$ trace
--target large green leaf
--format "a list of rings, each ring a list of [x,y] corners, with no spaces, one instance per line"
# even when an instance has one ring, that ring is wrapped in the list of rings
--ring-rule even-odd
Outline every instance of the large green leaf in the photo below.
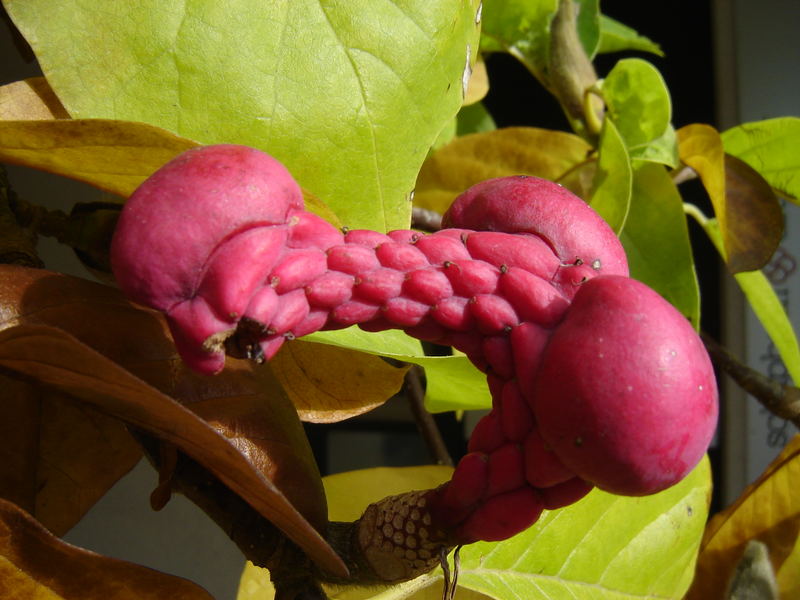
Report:
[[[775,188],[787,195],[794,201],[800,200],[800,154],[796,151],[800,145],[800,117],[782,117],[743,124],[723,132],[722,139],[725,151],[743,160],[756,170]]]
[[[608,109],[608,116],[613,119],[633,159],[646,152],[648,145],[667,133],[671,118],[671,102],[668,90],[662,77],[656,68],[648,62],[641,59],[623,59],[617,63],[602,83],[602,93]]]
[[[695,327],[699,326],[700,305],[698,285],[681,196],[664,167],[656,164],[643,162],[634,170],[633,191],[630,209],[626,226],[622,233],[621,239],[628,256],[632,277],[642,281],[657,291],[693,322]]]
[[[547,512],[528,530],[504,542],[472,544],[461,551],[460,585],[486,594],[499,600],[574,598],[629,599],[638,598],[681,598],[692,580],[697,552],[705,524],[710,486],[709,462],[705,460],[688,477],[674,487],[651,497],[631,498],[611,495],[595,490],[577,504],[563,510]]]
[[[326,0],[228,0],[224,2],[180,2],[111,0],[95,3],[70,0],[54,3],[43,0],[3,0],[9,14],[31,44],[47,78],[73,118],[108,118],[148,122],[202,143],[231,142],[247,144],[267,151],[284,162],[303,186],[330,205],[346,225],[382,230],[407,226],[410,216],[409,196],[419,167],[444,124],[454,117],[462,103],[468,63],[476,58],[478,45],[477,0],[364,0],[345,2]]]

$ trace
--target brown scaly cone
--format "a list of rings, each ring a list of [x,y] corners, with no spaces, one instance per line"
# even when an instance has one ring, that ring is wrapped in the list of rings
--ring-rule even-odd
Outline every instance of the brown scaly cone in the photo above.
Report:
[[[430,511],[430,499],[435,490],[408,492],[386,498],[369,506],[355,527],[353,543],[357,546],[356,552],[380,581],[388,584],[409,580],[428,572],[438,565],[443,551],[445,555],[455,546],[446,533],[434,524]]]

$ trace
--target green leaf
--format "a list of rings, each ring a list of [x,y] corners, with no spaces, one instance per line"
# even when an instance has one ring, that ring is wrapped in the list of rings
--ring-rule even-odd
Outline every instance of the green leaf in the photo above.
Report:
[[[736,273],[735,278],[753,311],[777,349],[786,368],[795,383],[800,382],[800,346],[791,322],[782,303],[778,297],[768,279],[761,270]],[[714,219],[699,220],[709,237],[723,256],[722,237],[718,221]]]
[[[32,46],[48,80],[73,118],[108,118],[148,122],[203,143],[232,142],[262,148],[286,164],[302,186],[327,203],[348,226],[384,230],[408,226],[410,218],[410,196],[418,170],[432,142],[462,105],[464,71],[477,54],[479,29],[475,21],[479,0],[408,0],[402,3],[380,0],[344,2],[235,0],[195,3],[113,0],[97,3],[68,0],[54,4],[45,0],[4,0],[8,12]]]
[[[600,25],[600,13],[599,0],[577,0],[579,7],[577,21],[578,36],[587,55],[591,58],[595,55],[599,46],[601,34]]]
[[[486,408],[492,406],[485,375],[478,371],[464,355],[444,356],[426,356],[419,341],[398,330],[389,330],[375,333],[363,331],[356,326],[341,330],[317,332],[303,338],[304,340],[344,347],[420,365],[425,369],[427,383],[425,403],[427,408],[432,412]]]
[[[621,240],[628,256],[632,276],[653,288],[669,301],[697,327],[699,328],[700,306],[698,285],[685,215],[683,211],[682,199],[670,176],[662,166],[647,162],[638,164],[634,171],[633,191],[629,215]]]
[[[550,23],[557,10],[558,0],[484,0],[482,16],[482,32],[485,42],[481,41],[481,48],[487,51],[502,50],[509,52],[526,65],[537,78],[544,80],[548,59],[549,31]]]
[[[763,176],[771,185],[797,203],[800,198],[800,154],[796,151],[800,145],[800,117],[783,117],[742,124],[721,133],[725,151],[746,162]]]
[[[635,50],[652,53],[661,56],[665,56],[659,45],[647,38],[639,34],[633,29],[605,15],[600,15],[600,30],[601,34],[599,44],[597,51],[598,54],[622,51],[627,50]]]
[[[631,159],[635,161],[645,161],[657,163],[665,165],[671,168],[677,168],[680,163],[678,148],[677,136],[674,128],[670,123],[662,136],[653,140],[645,146],[640,146],[631,150]]]
[[[479,102],[463,107],[459,112],[457,116],[457,126],[456,135],[459,136],[495,130],[496,126],[494,120],[483,103]]]
[[[623,229],[630,207],[633,175],[630,160],[624,143],[612,119],[605,118],[599,144],[599,156],[596,173],[593,183],[593,192],[589,203],[604,219],[618,235]]]
[[[555,598],[598,598],[611,599],[656,598],[681,598],[692,580],[697,552],[704,528],[711,485],[709,462],[705,460],[681,483],[653,496],[633,498],[612,495],[596,490],[579,502],[562,510],[547,512],[528,530],[504,542],[473,544],[462,549],[459,584],[501,600],[549,600]]]
[[[662,137],[666,132],[671,120],[671,102],[668,90],[662,76],[652,64],[641,59],[623,59],[617,63],[602,83],[602,94],[607,106],[608,116],[614,121],[631,154],[635,151],[641,151],[650,143]]]

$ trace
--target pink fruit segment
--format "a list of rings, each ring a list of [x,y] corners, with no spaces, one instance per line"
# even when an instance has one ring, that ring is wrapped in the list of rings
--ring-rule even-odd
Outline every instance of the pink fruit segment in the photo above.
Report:
[[[470,299],[469,307],[474,318],[479,331],[486,335],[495,335],[504,332],[510,332],[511,328],[519,324],[519,317],[511,304],[499,295],[491,294],[477,294]]]
[[[535,432],[533,415],[522,393],[516,380],[507,380],[502,389],[500,398],[501,414],[501,422],[504,434],[507,439],[517,443],[523,442],[529,433]]]
[[[526,235],[497,232],[484,232],[480,231],[472,233],[466,237],[466,246],[472,258],[485,261],[496,267],[517,267],[547,281],[551,279],[558,268],[561,261],[553,252],[549,245],[539,238],[533,235]]]
[[[418,325],[429,312],[429,306],[425,304],[401,297],[397,297],[385,302],[382,308],[382,317],[402,328],[412,327]]]
[[[405,278],[403,286],[403,293],[410,298],[429,305],[433,305],[453,295],[453,290],[448,278],[440,269],[432,268],[425,268],[411,271]]]
[[[529,272],[517,267],[511,267],[500,276],[499,283],[499,290],[514,308],[521,320],[529,321],[548,328],[553,327],[561,320],[570,302],[548,281],[536,276]]]
[[[469,260],[448,262],[444,264],[444,271],[451,283],[455,294],[469,298],[479,294],[494,294],[497,289],[497,284],[500,273],[499,269],[482,261]]]
[[[573,504],[582,498],[591,491],[593,486],[577,477],[573,478],[564,482],[551,487],[538,490],[543,503],[543,508],[547,510],[555,510]]]
[[[392,269],[381,268],[370,271],[356,278],[353,289],[354,297],[360,300],[376,304],[381,304],[400,295],[405,278],[403,272]]]
[[[507,443],[489,454],[489,468],[488,483],[485,494],[488,497],[515,490],[526,485],[523,453],[519,445],[514,443]]]
[[[391,242],[379,245],[374,252],[382,266],[400,271],[406,272],[415,268],[423,268],[429,266],[428,258],[411,243],[397,242]]]
[[[304,248],[287,251],[270,274],[269,281],[270,285],[275,288],[277,293],[282,294],[304,286],[310,283],[327,272],[327,258],[324,252],[316,248]]]
[[[431,235],[422,236],[415,242],[415,246],[425,255],[430,263],[434,265],[442,265],[446,262],[450,262],[464,260],[470,260],[472,257],[459,237],[444,236],[441,231]]]
[[[637,281],[619,276],[599,276],[583,284],[566,316],[546,347],[533,389],[533,408],[542,436],[563,463],[582,478],[609,492],[628,495],[650,494],[668,487],[683,478],[699,461],[708,447],[716,425],[717,412],[715,375],[702,342],[687,320],[658,294]]]
[[[490,541],[497,541],[506,539],[530,527],[539,517],[544,507],[538,492],[529,487],[525,487],[509,492],[491,497],[471,514],[461,525],[456,528],[456,536],[459,543],[471,543],[479,540]]]
[[[513,358],[512,351],[508,335],[486,336],[483,341],[482,350],[483,356],[487,362],[492,373],[505,380],[509,379],[514,376],[513,365]]]
[[[431,314],[434,319],[443,326],[454,331],[461,331],[466,332],[472,330],[474,319],[469,308],[469,302],[468,298],[456,296],[444,299],[434,305],[431,309]]]
[[[296,210],[291,212],[288,222],[288,234],[287,247],[292,248],[316,248],[322,250],[344,243],[344,237],[341,232],[319,216],[304,210]]]
[[[350,230],[344,235],[344,241],[348,244],[357,244],[366,246],[374,249],[375,248],[384,243],[394,241],[390,237],[384,234],[370,230],[358,229]]]
[[[488,454],[502,446],[506,440],[499,415],[496,410],[492,411],[479,420],[472,433],[469,439],[468,448],[469,452],[482,452]]]
[[[489,469],[487,456],[479,452],[472,452],[467,454],[460,460],[452,478],[440,492],[441,498],[439,505],[455,510],[445,513],[440,516],[449,528],[461,521],[483,497],[488,484]]]
[[[333,308],[342,304],[346,301],[351,299],[355,280],[355,276],[336,271],[329,271],[308,284],[305,288],[305,290],[309,303],[315,306],[325,308]]]
[[[536,428],[531,428],[524,441],[525,470],[527,483],[538,488],[549,488],[574,478],[574,473],[564,466],[553,452],[547,448]]]
[[[358,275],[378,268],[381,266],[373,250],[365,246],[354,244],[345,244],[347,245],[335,246],[327,250],[328,260],[328,268],[333,271],[337,271],[352,275]]]

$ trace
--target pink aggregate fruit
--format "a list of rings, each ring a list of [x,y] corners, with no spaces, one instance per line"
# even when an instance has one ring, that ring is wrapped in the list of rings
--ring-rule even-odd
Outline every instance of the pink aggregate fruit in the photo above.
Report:
[[[542,512],[576,502],[595,486],[617,494],[640,495],[654,493],[679,481],[698,463],[710,443],[717,417],[716,383],[710,361],[692,326],[667,302],[643,284],[629,278],[625,254],[614,232],[587,204],[557,184],[529,176],[502,177],[479,183],[457,198],[444,217],[445,229],[428,235],[412,231],[339,230],[304,209],[300,189],[282,165],[262,152],[241,146],[219,145],[192,149],[161,168],[131,196],[121,216],[112,245],[112,266],[121,288],[134,300],[164,312],[182,358],[193,368],[209,375],[224,369],[225,353],[268,361],[286,341],[319,330],[358,326],[370,332],[398,328],[417,338],[458,348],[486,375],[493,400],[492,410],[479,422],[450,481],[425,496],[426,509],[454,543],[505,539],[533,524]]]

